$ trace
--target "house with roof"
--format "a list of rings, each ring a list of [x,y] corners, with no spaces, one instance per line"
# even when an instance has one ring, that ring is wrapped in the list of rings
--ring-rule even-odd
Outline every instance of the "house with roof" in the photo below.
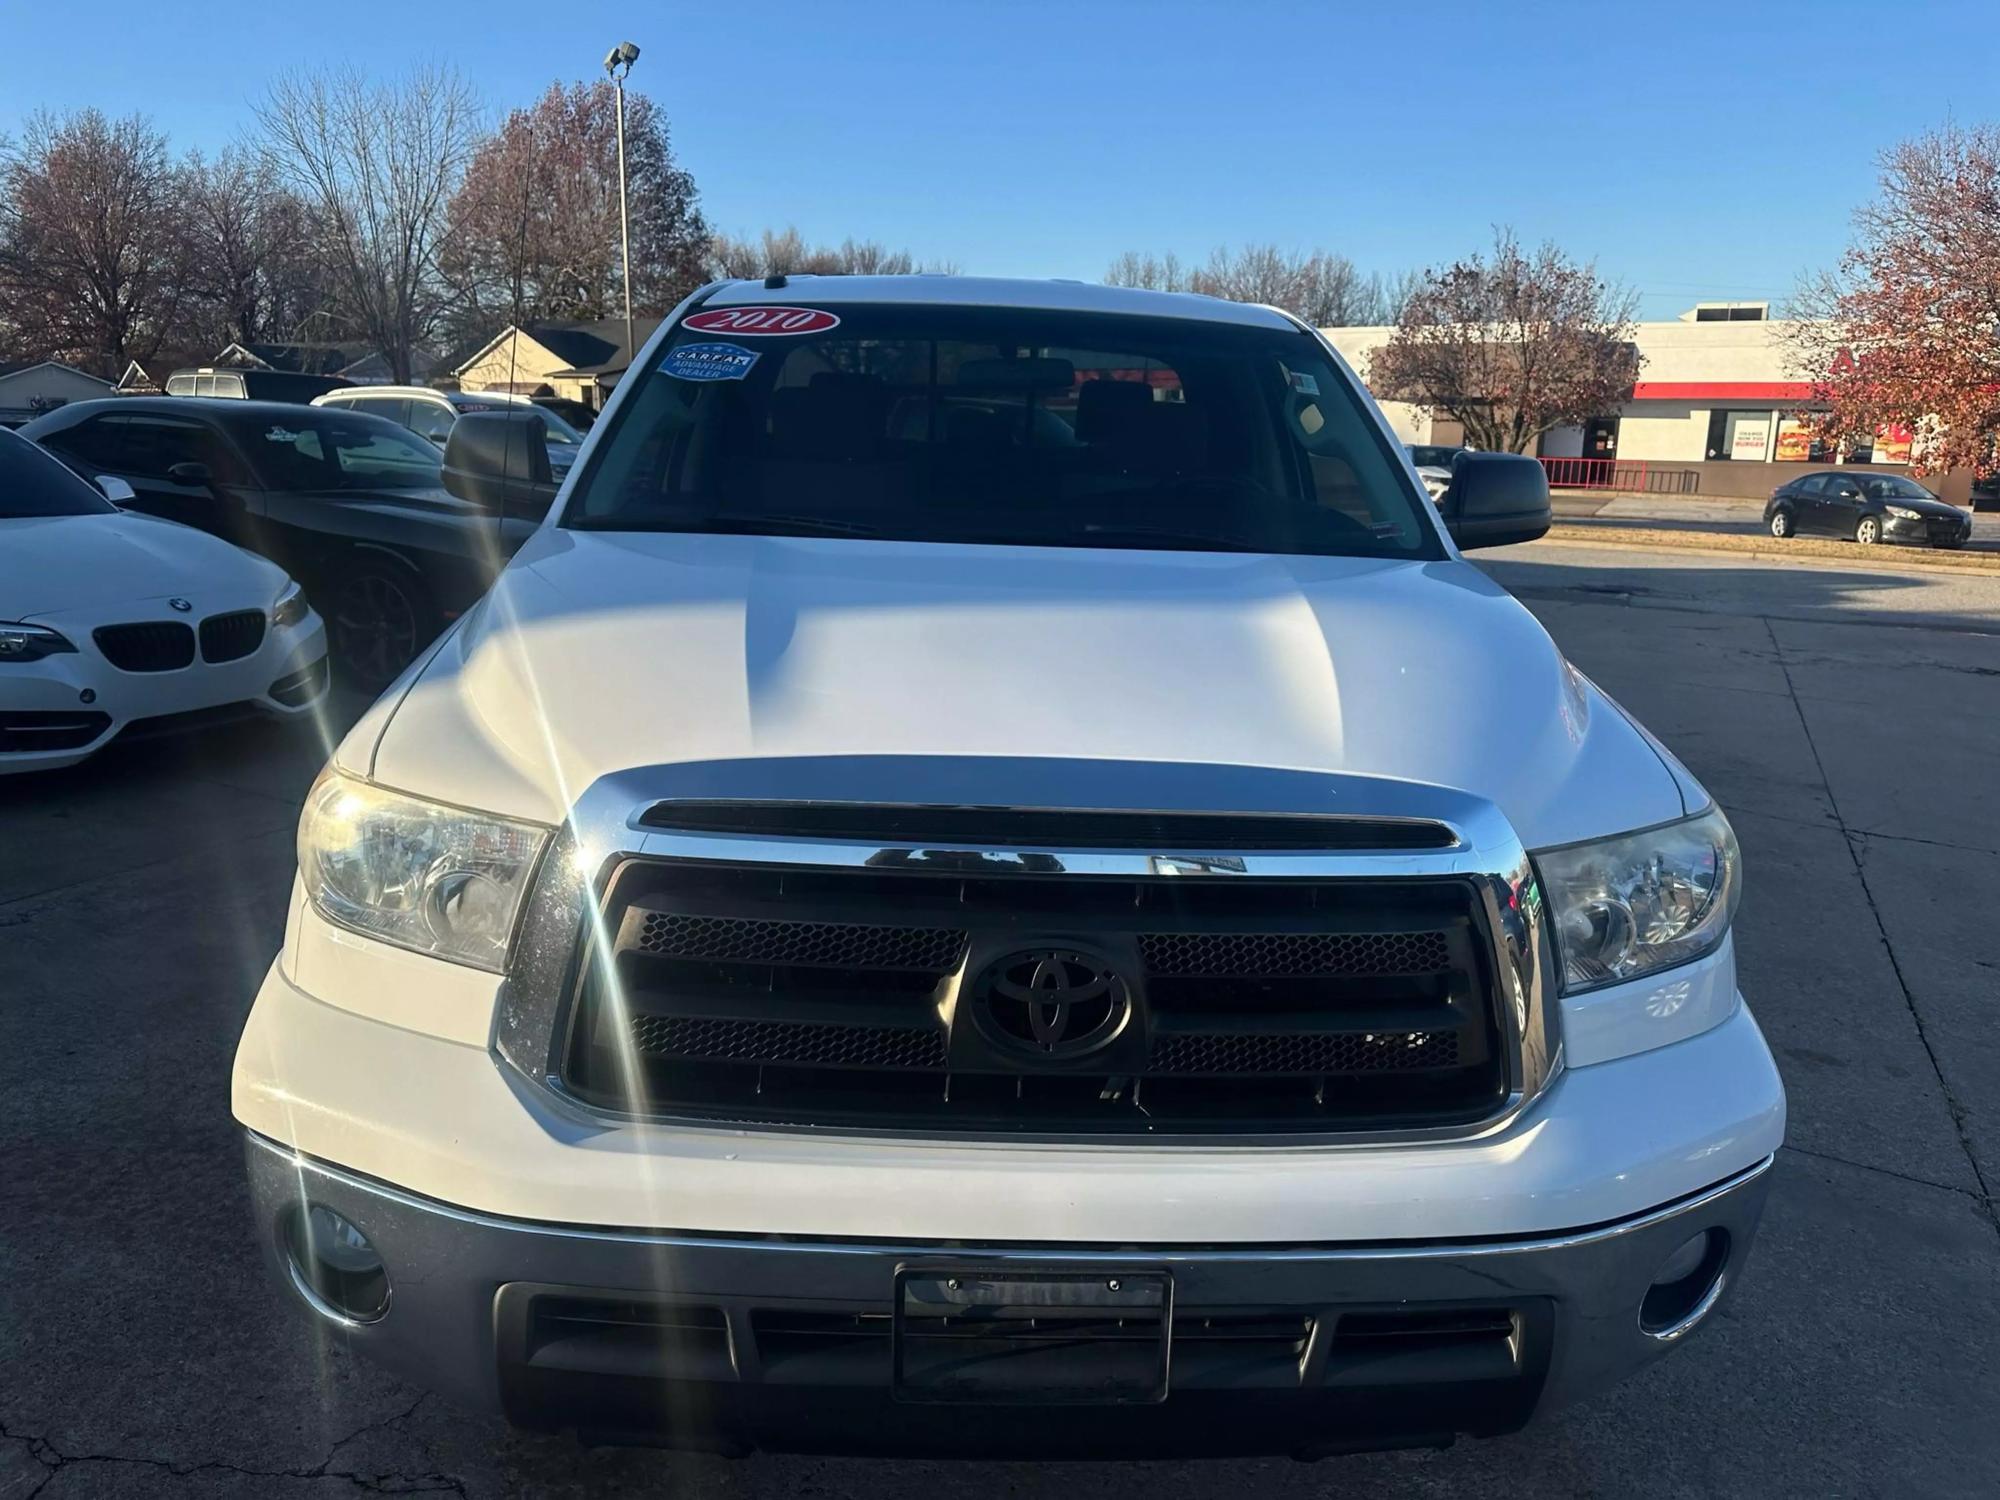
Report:
[[[601,410],[611,389],[630,366],[633,351],[625,345],[625,320],[620,318],[581,322],[539,322],[505,328],[452,372],[465,391],[503,391],[517,394],[562,396]],[[663,321],[658,318],[634,318],[632,333],[641,348]]]
[[[54,360],[0,360],[0,426],[15,427],[71,401],[88,400],[112,394],[111,383],[87,372]]]

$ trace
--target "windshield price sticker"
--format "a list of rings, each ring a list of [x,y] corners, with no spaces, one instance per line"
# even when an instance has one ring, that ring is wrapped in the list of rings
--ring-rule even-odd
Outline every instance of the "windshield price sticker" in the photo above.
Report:
[[[698,381],[742,380],[759,359],[758,353],[727,343],[713,342],[681,345],[668,351],[660,365],[660,372],[685,380]]]
[[[740,336],[793,336],[825,332],[839,325],[840,317],[822,310],[776,306],[751,306],[713,309],[696,313],[684,319],[681,326],[694,331],[736,334]]]

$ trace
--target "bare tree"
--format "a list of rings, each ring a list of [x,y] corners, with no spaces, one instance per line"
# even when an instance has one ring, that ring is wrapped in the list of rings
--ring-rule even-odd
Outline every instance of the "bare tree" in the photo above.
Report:
[[[177,317],[188,262],[165,137],[139,115],[112,120],[93,108],[63,116],[40,113],[30,117],[20,144],[0,154],[0,297],[21,347],[116,377],[130,358],[150,358]]]
[[[310,206],[278,182],[267,160],[242,148],[230,147],[211,160],[192,154],[181,168],[178,186],[190,253],[187,343],[218,347],[229,342],[284,341],[325,334],[334,315],[334,294],[312,254],[317,229]]]
[[[261,150],[275,173],[313,208],[318,228],[317,250],[336,277],[355,329],[382,352],[399,382],[410,379],[413,353],[431,336],[451,296],[436,262],[448,223],[447,208],[477,139],[477,101],[468,83],[455,72],[437,65],[418,68],[397,81],[375,83],[351,66],[317,71],[294,71],[277,79],[256,111],[264,133]]]
[[[808,243],[794,226],[780,232],[768,228],[755,240],[719,234],[711,241],[710,268],[715,276],[749,278],[780,274],[957,274],[957,264],[947,261],[921,262],[908,250],[893,250],[874,240],[858,241],[850,237],[837,246],[815,246]]]
[[[1425,274],[1405,304],[1391,341],[1372,358],[1368,380],[1377,397],[1404,401],[1459,421],[1473,447],[1519,453],[1551,427],[1587,421],[1628,398],[1641,360],[1632,342],[1635,296],[1600,280],[1593,264],[1576,264],[1550,243],[1525,253],[1510,230],[1499,229],[1490,256],[1476,255]]]
[[[1304,254],[1281,252],[1275,245],[1263,244],[1232,250],[1219,246],[1200,268],[1185,267],[1178,256],[1126,251],[1106,270],[1106,284],[1169,291],[1190,291],[1230,300],[1285,308],[1316,327],[1349,326],[1386,321],[1387,311],[1381,279],[1363,276],[1349,258],[1320,248]]]

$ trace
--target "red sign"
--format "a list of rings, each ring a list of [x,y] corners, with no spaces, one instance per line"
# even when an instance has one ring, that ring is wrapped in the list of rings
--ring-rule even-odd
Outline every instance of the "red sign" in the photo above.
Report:
[[[822,332],[837,326],[841,320],[835,315],[821,310],[780,306],[748,306],[714,309],[698,312],[684,319],[681,326],[691,330],[734,334],[741,336],[800,335]]]

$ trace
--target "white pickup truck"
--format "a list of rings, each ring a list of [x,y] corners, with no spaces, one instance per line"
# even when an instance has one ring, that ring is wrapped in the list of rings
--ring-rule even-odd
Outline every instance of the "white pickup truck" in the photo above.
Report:
[[[1664,1354],[1714,1313],[1748,1254],[1786,1117],[1780,1077],[1737,986],[1730,934],[1741,878],[1731,827],[1686,769],[1565,660],[1531,615],[1459,554],[1546,530],[1548,492],[1533,460],[1466,454],[1434,508],[1368,395],[1322,336],[1285,313],[1194,296],[962,278],[794,278],[709,285],[669,316],[593,431],[542,525],[492,588],[354,726],[307,799],[287,935],[243,1031],[233,1081],[260,1233],[280,1280],[355,1348],[467,1405],[602,1440],[819,1451],[1018,1455],[1329,1454],[1507,1432]],[[531,415],[469,414],[450,436],[447,484],[497,512],[548,494],[547,455]]]

